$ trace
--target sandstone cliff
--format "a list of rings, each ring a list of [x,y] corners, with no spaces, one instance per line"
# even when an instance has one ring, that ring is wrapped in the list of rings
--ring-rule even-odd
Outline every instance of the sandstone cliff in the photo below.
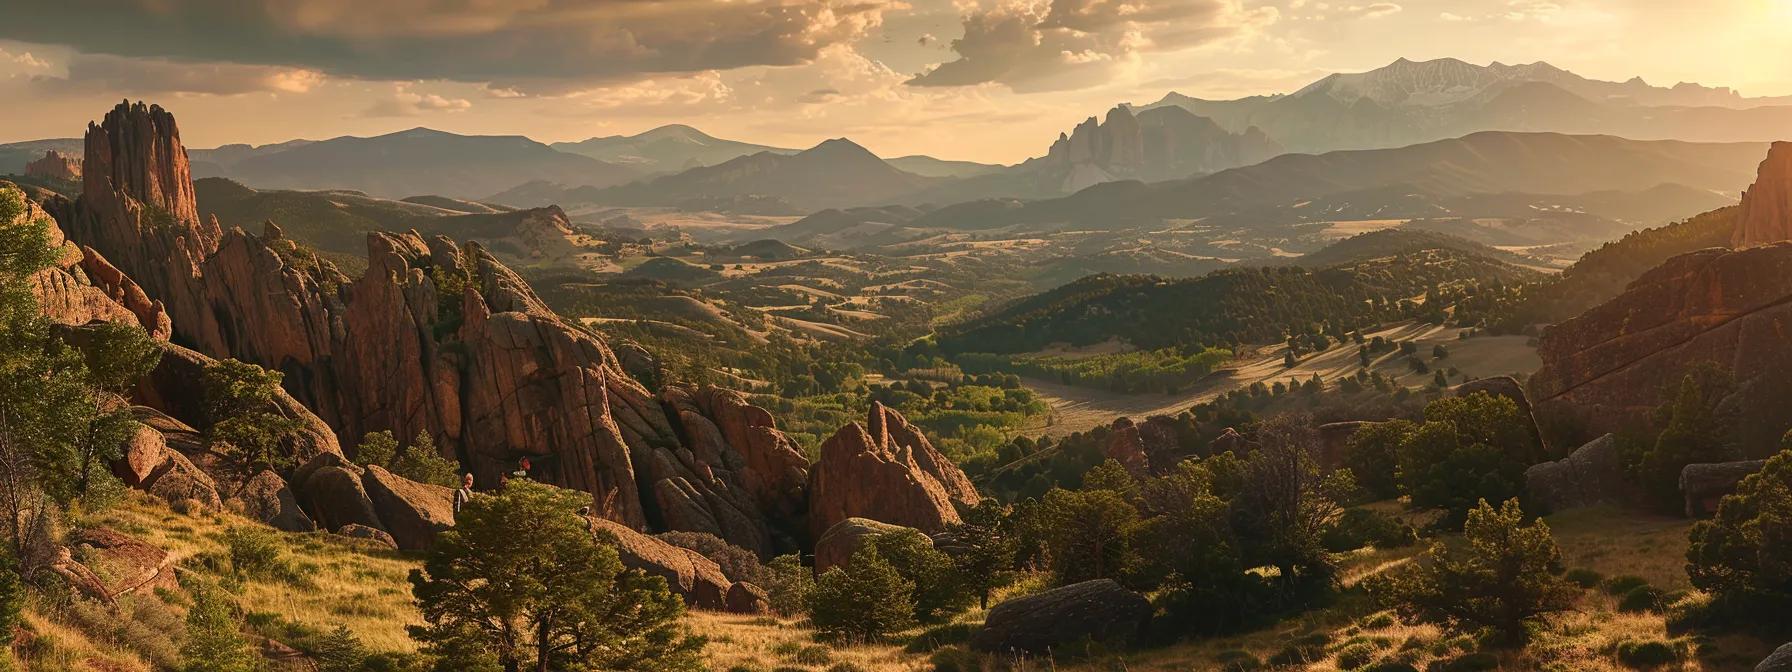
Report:
[[[357,443],[366,432],[389,430],[407,441],[428,430],[441,450],[475,475],[479,487],[492,487],[524,457],[530,457],[538,480],[590,492],[597,513],[628,526],[710,532],[764,555],[801,544],[807,462],[767,415],[738,396],[711,390],[670,390],[659,399],[629,376],[604,340],[553,315],[524,280],[479,246],[411,233],[373,233],[368,238],[368,271],[354,281],[268,223],[260,236],[199,219],[186,156],[173,117],[158,107],[125,104],[88,131],[86,191],[60,214],[73,239],[116,261],[120,278],[136,278],[144,295],[166,308],[174,340],[193,347],[164,362],[189,368],[205,356],[237,358],[283,372],[288,393],[333,433],[328,446],[304,445],[300,459]],[[174,415],[193,424],[177,396],[154,393],[168,378],[146,387]]]
[[[980,498],[967,477],[897,412],[874,402],[865,425],[850,423],[822,444],[820,458],[810,473],[809,529],[815,539],[844,519],[856,517],[915,528],[931,534],[960,519],[953,503],[974,505]]]
[[[1786,347],[1788,333],[1792,333],[1792,242],[1734,251],[1715,249],[1681,255],[1642,276],[1617,298],[1547,330],[1538,344],[1543,366],[1529,381],[1530,396],[1540,411],[1570,416],[1594,434],[1618,432],[1646,425],[1654,408],[1663,402],[1662,389],[1701,362],[1714,362],[1734,373],[1738,386],[1731,400],[1754,435],[1744,437],[1746,451],[1764,451],[1788,427],[1783,408],[1792,379],[1792,348]]]
[[[1740,221],[1731,241],[1734,247],[1743,247],[1792,240],[1792,142],[1776,142],[1771,147],[1767,157],[1760,166],[1756,183],[1743,194]]]
[[[1031,163],[1059,182],[1055,186],[1066,194],[1103,182],[1128,179],[1151,181],[1177,179],[1257,163],[1281,153],[1281,147],[1255,127],[1241,134],[1231,134],[1212,121],[1179,107],[1160,107],[1136,114],[1126,106],[1111,109],[1102,122],[1091,116],[1067,135],[1061,134],[1044,158]]]
[[[44,156],[39,159],[27,163],[24,172],[25,176],[72,182],[78,182],[82,180],[82,159],[68,156],[54,150],[47,150]]]

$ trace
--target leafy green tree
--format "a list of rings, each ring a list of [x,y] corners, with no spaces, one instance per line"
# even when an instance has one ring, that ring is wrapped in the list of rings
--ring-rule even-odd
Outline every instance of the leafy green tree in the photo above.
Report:
[[[369,654],[362,642],[345,625],[339,625],[320,638],[310,653],[317,664],[317,672],[361,672],[368,658]]]
[[[1140,519],[1139,511],[1121,493],[1106,489],[1075,491],[1053,488],[1041,501],[1040,514],[1043,518],[1046,550],[1055,582],[1062,585],[1095,579],[1120,577],[1130,570],[1138,558],[1130,543],[1130,535]]]
[[[411,446],[402,447],[390,431],[367,433],[356,451],[354,461],[362,466],[377,465],[409,480],[452,488],[459,487],[460,483],[458,462],[442,457],[434,443],[432,436],[426,431],[421,431]]]
[[[1302,415],[1283,415],[1264,420],[1256,430],[1258,448],[1245,457],[1235,493],[1230,499],[1232,523],[1246,566],[1276,566],[1284,600],[1294,601],[1331,589],[1337,568],[1322,543],[1323,532],[1341,511],[1324,490],[1324,479],[1311,456],[1316,453],[1319,440],[1312,418]]]
[[[275,402],[284,374],[232,359],[223,359],[207,365],[202,376],[204,404],[209,422],[205,435],[214,449],[233,458],[235,469],[245,478],[266,469],[279,469],[292,466],[292,457],[282,449],[282,441],[302,427],[300,419],[286,417],[276,410]]]
[[[439,535],[421,570],[413,570],[410,581],[425,624],[411,627],[411,635],[455,669],[470,669],[463,655],[486,650],[503,672],[565,670],[693,671],[703,669],[702,638],[691,636],[678,620],[685,610],[682,601],[668,590],[663,579],[623,568],[612,540],[591,530],[577,512],[589,498],[528,480],[515,480],[500,493],[472,500],[457,517],[455,528]]]
[[[876,547],[879,556],[889,563],[906,582],[914,586],[912,597],[914,617],[924,623],[939,622],[968,608],[972,598],[950,556],[934,547],[933,543],[926,535],[914,530],[904,530],[875,536],[868,542]]]
[[[1516,499],[1511,499],[1496,509],[1482,500],[1468,514],[1460,544],[1441,542],[1434,544],[1413,569],[1393,575],[1373,587],[1408,621],[1435,623],[1454,630],[1471,632],[1489,628],[1508,644],[1523,644],[1528,638],[1527,625],[1548,614],[1570,610],[1580,590],[1558,575],[1560,552],[1546,523],[1538,519],[1528,524]]]
[[[1396,479],[1398,447],[1415,428],[1415,424],[1406,420],[1397,420],[1368,424],[1358,429],[1349,440],[1342,459],[1342,464],[1354,474],[1360,487],[1376,500],[1392,499],[1399,495],[1399,486]]]
[[[94,376],[81,352],[54,336],[33,289],[33,275],[54,265],[60,251],[50,245],[48,219],[27,219],[22,191],[0,188],[0,515],[6,522],[0,526],[12,553],[26,576],[54,557],[48,534],[56,515],[106,473],[102,459],[113,451],[130,426],[107,388],[121,383]],[[102,365],[114,364],[110,359],[98,358]]]
[[[1634,471],[1644,491],[1659,509],[1678,512],[1682,501],[1678,487],[1679,476],[1686,464],[1729,461],[1739,456],[1733,441],[1734,414],[1723,406],[1723,401],[1735,388],[1728,372],[1715,364],[1703,363],[1663,390],[1663,396],[1671,401],[1656,410],[1656,421],[1661,430],[1654,443],[1634,466]]]
[[[802,613],[806,610],[809,597],[815,586],[813,570],[802,565],[800,557],[794,553],[775,557],[767,566],[765,589],[773,611],[786,616]]]
[[[1169,616],[1160,623],[1174,623],[1179,632],[1173,634],[1205,634],[1237,628],[1255,616],[1264,603],[1257,594],[1261,584],[1248,574],[1230,523],[1229,504],[1213,492],[1211,473],[1203,462],[1186,461],[1166,476],[1148,481],[1141,496],[1151,517],[1142,522],[1134,536],[1141,551],[1141,580],[1160,586],[1157,603]]]
[[[453,488],[459,486],[459,466],[458,462],[442,457],[431,436],[427,431],[421,431],[413,443],[402,452],[393,464],[393,472],[403,477],[419,482]]]
[[[1763,469],[1743,480],[1734,493],[1722,499],[1715,518],[1695,524],[1690,533],[1687,572],[1694,586],[1713,595],[1719,611],[1732,616],[1781,616],[1792,611],[1792,562],[1787,562],[1786,551],[1792,548],[1792,433],[1781,444],[1786,448],[1769,460]]]
[[[357,464],[363,466],[377,465],[388,468],[396,459],[399,447],[398,442],[390,430],[383,430],[378,432],[370,432],[366,434],[356,449],[353,460]]]
[[[866,544],[855,552],[844,567],[831,567],[818,578],[808,604],[811,622],[821,636],[847,642],[871,642],[911,627],[914,623],[913,583],[903,578],[894,566],[881,556],[875,544]]]
[[[193,604],[186,617],[186,641],[181,650],[184,672],[260,672],[262,661],[242,633],[235,608],[227,596],[215,587],[204,587],[193,591]]]
[[[949,525],[942,536],[941,548],[951,556],[956,571],[967,590],[976,597],[981,608],[987,608],[991,592],[1013,582],[1018,543],[1007,509],[994,499],[986,498],[965,512],[960,523]]]
[[[1523,491],[1523,471],[1532,463],[1535,442],[1525,429],[1525,421],[1512,400],[1482,392],[1465,397],[1449,397],[1432,402],[1425,410],[1426,422],[1410,431],[1397,449],[1398,476],[1402,489],[1416,506],[1443,509],[1446,513],[1443,524],[1459,524],[1478,500],[1503,501],[1516,497]]]

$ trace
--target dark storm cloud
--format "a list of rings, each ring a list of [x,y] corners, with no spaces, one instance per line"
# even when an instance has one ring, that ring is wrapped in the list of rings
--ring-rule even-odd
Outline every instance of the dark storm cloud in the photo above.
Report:
[[[384,80],[432,79],[486,83],[522,91],[562,91],[665,73],[682,73],[760,65],[793,65],[811,61],[826,46],[855,39],[879,22],[887,2],[823,0],[13,0],[0,21],[0,38],[65,45],[85,53],[181,61],[275,66],[313,70],[336,76]]]

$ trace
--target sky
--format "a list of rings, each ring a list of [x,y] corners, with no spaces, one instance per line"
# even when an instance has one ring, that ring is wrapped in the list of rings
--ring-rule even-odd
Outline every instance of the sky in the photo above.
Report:
[[[0,141],[75,136],[122,98],[157,102],[175,114],[189,147],[380,134],[422,126],[460,133],[522,135],[547,142],[638,132],[669,123],[689,124],[721,137],[795,148],[846,136],[887,157],[926,153],[940,158],[1010,163],[1043,153],[1057,134],[1120,103],[1149,103],[1172,91],[1208,99],[1291,92],[1328,73],[1366,71],[1399,59],[1457,58],[1477,64],[1545,61],[1592,78],[1730,86],[1748,96],[1792,95],[1792,0],[1266,0],[103,0],[8,0],[0,23]]]

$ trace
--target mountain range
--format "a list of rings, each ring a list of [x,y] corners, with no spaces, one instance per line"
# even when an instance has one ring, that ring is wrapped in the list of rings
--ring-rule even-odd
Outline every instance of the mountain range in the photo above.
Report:
[[[1641,139],[1676,139],[1715,142],[1772,140],[1783,136],[1792,123],[1792,97],[1746,98],[1731,90],[1683,83],[1672,87],[1653,87],[1639,78],[1620,83],[1589,79],[1545,63],[1479,66],[1449,58],[1426,61],[1399,60],[1370,72],[1329,75],[1291,94],[1211,101],[1173,93],[1142,108],[1179,107],[1208,118],[1234,133],[1257,127],[1290,150],[1304,152],[1400,146],[1454,137],[1485,130],[1542,131],[1583,134],[1610,134]]]
[[[1766,149],[1766,143],[1697,143],[1674,141],[1640,141],[1608,136],[1582,136],[1548,133],[1481,132],[1459,138],[1392,149],[1339,151],[1322,154],[1288,154],[1257,164],[1190,179],[1147,184],[1134,181],[1102,184],[1063,198],[1027,202],[988,199],[941,208],[919,219],[917,225],[947,229],[1116,225],[1253,213],[1266,209],[1300,209],[1319,200],[1357,194],[1376,199],[1401,198],[1449,199],[1481,194],[1523,194],[1561,196],[1608,191],[1636,191],[1670,183],[1721,195],[1736,194],[1751,181],[1752,169]],[[1307,219],[1343,219],[1316,211]]]

